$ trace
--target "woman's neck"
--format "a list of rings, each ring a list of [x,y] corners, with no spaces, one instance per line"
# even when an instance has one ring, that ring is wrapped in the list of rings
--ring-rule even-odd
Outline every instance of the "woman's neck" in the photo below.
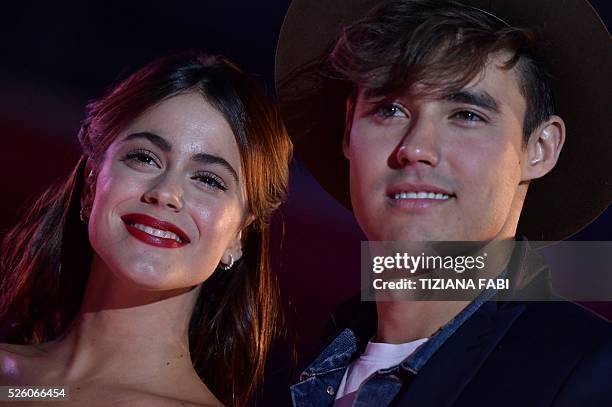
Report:
[[[163,382],[164,378],[173,377],[172,383],[179,377],[185,377],[186,371],[197,380],[197,375],[193,369],[189,351],[188,327],[191,315],[200,287],[190,290],[158,291],[142,290],[118,279],[100,260],[96,259],[93,263],[80,311],[64,335],[46,346],[49,356],[54,359],[59,379],[67,382],[89,380],[115,380],[123,384],[136,386],[147,383]]]

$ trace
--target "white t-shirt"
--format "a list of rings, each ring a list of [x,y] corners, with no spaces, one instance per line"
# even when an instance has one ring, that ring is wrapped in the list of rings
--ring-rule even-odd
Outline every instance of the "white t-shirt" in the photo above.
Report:
[[[411,354],[422,344],[427,341],[428,337],[406,343],[396,344],[368,342],[364,353],[350,364],[345,373],[340,384],[335,398],[334,407],[342,407],[351,406],[361,384],[374,373],[379,370],[388,368],[397,365],[405,359]]]

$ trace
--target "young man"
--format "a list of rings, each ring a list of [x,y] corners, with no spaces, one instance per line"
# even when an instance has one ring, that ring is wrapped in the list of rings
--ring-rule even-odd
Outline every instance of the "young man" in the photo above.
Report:
[[[343,203],[350,204],[369,241],[487,241],[526,238],[533,240],[562,240],[579,230],[600,214],[612,201],[608,105],[612,59],[610,36],[585,0],[565,1],[561,10],[555,1],[446,1],[404,0],[387,2],[294,0],[281,32],[277,56],[277,87],[287,124],[301,158],[324,187]],[[375,311],[357,299],[342,305],[333,319],[337,332],[316,360],[307,367],[291,390],[294,405],[537,406],[612,405],[612,325],[569,302],[494,301],[483,295],[472,301],[377,302]],[[518,272],[514,293],[546,292],[548,273],[537,255],[521,244],[510,264]]]

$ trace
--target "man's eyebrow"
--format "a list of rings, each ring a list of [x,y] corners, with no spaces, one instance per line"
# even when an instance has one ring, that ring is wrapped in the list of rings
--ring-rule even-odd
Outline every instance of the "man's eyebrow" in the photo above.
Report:
[[[160,136],[149,132],[136,132],[138,133],[133,133],[127,136],[123,141],[127,141],[141,138],[149,140],[153,144],[160,148],[163,152],[170,152],[172,149],[172,145],[167,140]]]
[[[499,106],[497,102],[488,92],[484,91],[477,91],[463,90],[443,96],[442,99],[450,102],[453,102],[469,104],[483,108],[496,113],[499,113]]]
[[[239,183],[239,178],[237,173],[230,163],[224,159],[218,156],[212,154],[206,153],[198,153],[193,155],[192,159],[193,161],[208,164],[216,164],[220,165],[228,170],[231,174],[237,183]]]

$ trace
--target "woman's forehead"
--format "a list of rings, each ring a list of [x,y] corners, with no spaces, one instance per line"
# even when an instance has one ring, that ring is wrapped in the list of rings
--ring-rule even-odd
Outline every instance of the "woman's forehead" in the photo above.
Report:
[[[237,160],[235,164],[239,164],[239,152],[234,134],[229,124],[223,115],[209,103],[205,99],[201,94],[193,92],[170,97],[153,106],[140,115],[120,133],[119,138],[123,140],[132,134],[146,132],[156,135],[164,139],[170,146],[171,151],[183,154],[196,154],[204,152],[227,156],[226,159]]]

